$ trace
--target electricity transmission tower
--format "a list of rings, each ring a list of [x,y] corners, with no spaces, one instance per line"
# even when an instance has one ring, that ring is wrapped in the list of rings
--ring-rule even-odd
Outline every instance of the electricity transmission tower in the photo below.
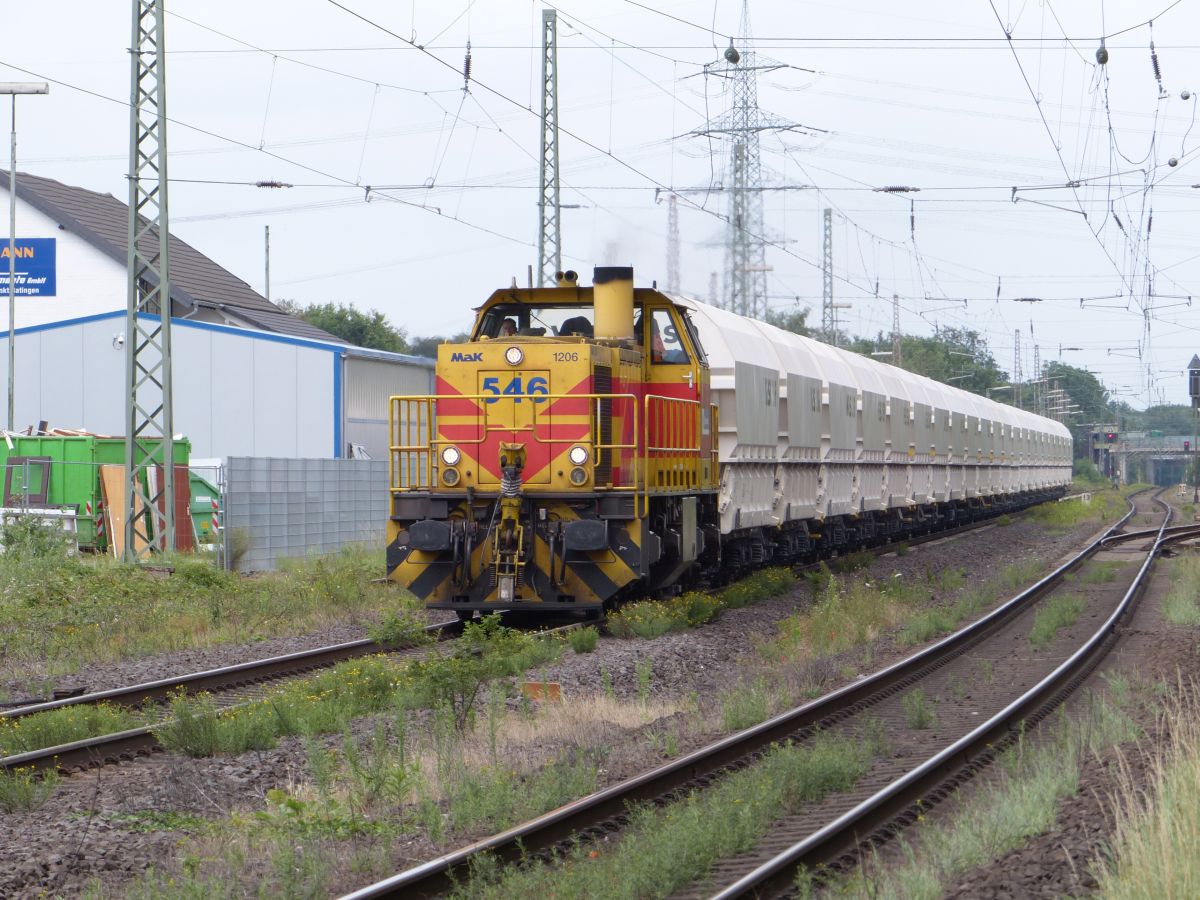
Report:
[[[1020,329],[1014,330],[1014,361],[1012,378],[1013,386],[1014,405],[1023,409],[1022,394],[1021,345]]]
[[[539,221],[537,286],[555,285],[557,273],[562,270],[561,257],[561,241],[559,159],[559,114],[557,80],[557,19],[555,9],[544,9],[542,16],[542,131],[540,163]]]
[[[833,297],[832,225],[832,208],[825,208],[823,215],[822,240],[822,285],[823,289],[822,316],[822,330],[826,340],[836,342],[837,320]]]
[[[680,293],[680,242],[677,197],[673,192],[668,198],[668,232],[667,255],[667,278],[666,288],[668,293]]]
[[[839,345],[840,337],[837,312],[838,309],[850,308],[851,304],[835,302],[834,297],[832,208],[825,208],[823,212],[822,243],[822,285],[823,289],[822,316],[822,330],[823,340],[835,346]]]
[[[134,0],[132,26],[127,283],[125,435],[126,486],[124,536],[124,558],[132,562],[148,554],[152,546],[173,551],[175,540],[175,512],[172,391],[171,325],[167,153],[167,127],[164,37],[164,12],[161,0]]]
[[[757,100],[757,77],[759,73],[785,68],[784,64],[757,55],[752,48],[749,1],[743,0],[740,34],[741,48],[735,47],[732,39],[721,60],[705,66],[705,73],[727,79],[731,100],[728,110],[692,133],[699,136],[720,136],[730,143],[729,170],[731,184],[726,246],[724,307],[740,314],[762,319],[767,314],[767,286],[766,239],[764,228],[760,135],[767,131],[784,131],[799,128],[794,123],[760,109]]]
[[[1040,415],[1045,415],[1044,392],[1043,376],[1040,359],[1040,345],[1035,343],[1033,349],[1034,381],[1034,405],[1035,411]]]
[[[901,355],[902,347],[900,327],[900,312],[899,295],[894,292],[893,297],[892,348],[892,353],[891,364],[898,367],[902,367],[902,357]]]

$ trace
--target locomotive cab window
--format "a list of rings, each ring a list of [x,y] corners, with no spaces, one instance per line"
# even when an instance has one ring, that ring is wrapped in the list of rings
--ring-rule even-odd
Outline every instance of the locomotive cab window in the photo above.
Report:
[[[651,362],[655,364],[688,364],[690,360],[681,337],[680,330],[669,310],[660,308],[653,310],[644,325],[647,329],[644,339],[650,355]]]
[[[494,339],[508,336],[561,337],[580,337],[591,338],[594,334],[594,310],[590,304],[576,304],[557,306],[533,306],[525,304],[496,304],[483,315],[476,339],[483,337]]]

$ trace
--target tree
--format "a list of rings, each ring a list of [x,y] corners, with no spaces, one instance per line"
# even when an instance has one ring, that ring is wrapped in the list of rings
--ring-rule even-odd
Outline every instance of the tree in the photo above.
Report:
[[[1071,403],[1079,406],[1079,421],[1088,423],[1105,424],[1111,421],[1117,412],[1112,408],[1107,390],[1091,372],[1055,361],[1045,364],[1044,376],[1047,386],[1060,388],[1064,390]]]
[[[901,335],[901,368],[962,389],[987,396],[989,389],[1005,383],[1006,379],[982,336],[970,329],[949,328],[940,330],[938,334],[926,337],[909,335]],[[880,332],[875,339],[857,338],[850,345],[850,349],[868,356],[882,348],[891,349],[891,336]]]
[[[1142,430],[1160,430],[1169,435],[1189,435],[1193,433],[1194,423],[1194,412],[1190,406],[1180,405],[1159,405],[1147,408],[1142,415]]]
[[[415,338],[410,341],[408,352],[414,355],[427,357],[436,358],[438,346],[443,343],[462,343],[467,341],[470,336],[466,331],[450,336],[441,336],[437,335]]]
[[[315,304],[304,307],[288,301],[279,304],[285,311],[356,346],[393,352],[404,353],[410,351],[404,329],[391,324],[383,313],[374,309],[363,312],[348,304],[333,303]]]
[[[807,324],[807,316],[810,310],[806,308],[796,307],[786,311],[768,311],[766,318],[767,323],[784,330],[808,337],[812,336],[811,331]]]

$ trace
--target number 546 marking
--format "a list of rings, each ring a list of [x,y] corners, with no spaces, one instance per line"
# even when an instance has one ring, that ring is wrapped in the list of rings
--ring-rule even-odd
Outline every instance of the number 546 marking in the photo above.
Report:
[[[492,397],[485,398],[485,402],[489,404],[497,402],[501,396],[511,396],[516,403],[521,402],[523,398],[527,397],[534,403],[545,402],[545,397],[548,393],[548,384],[546,378],[539,376],[532,377],[524,384],[522,375],[517,374],[501,389],[499,377],[485,377],[482,386],[483,392],[497,395]]]

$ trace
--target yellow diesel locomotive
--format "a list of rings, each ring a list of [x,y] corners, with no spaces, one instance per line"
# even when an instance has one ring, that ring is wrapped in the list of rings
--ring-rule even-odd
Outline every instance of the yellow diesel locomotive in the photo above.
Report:
[[[709,397],[709,370],[689,317],[667,297],[655,290],[635,289],[631,267],[598,267],[591,288],[578,286],[575,273],[565,273],[555,288],[499,290],[480,308],[470,342],[439,347],[435,396],[391,398],[391,503],[387,555],[388,576],[413,591],[432,608],[453,609],[465,618],[476,611],[532,607],[595,612],[630,588],[656,590],[675,584],[700,568],[706,553],[719,543],[715,530],[717,481],[716,411]]]

